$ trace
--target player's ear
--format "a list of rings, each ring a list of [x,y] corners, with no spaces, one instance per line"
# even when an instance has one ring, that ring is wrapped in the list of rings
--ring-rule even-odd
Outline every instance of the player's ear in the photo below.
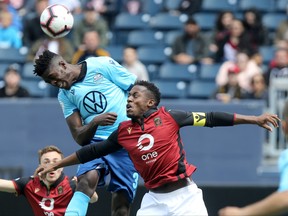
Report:
[[[153,99],[149,99],[148,102],[148,106],[151,107],[155,106],[155,100]]]
[[[65,70],[67,67],[66,62],[64,60],[60,60],[59,62],[59,66],[63,67]]]

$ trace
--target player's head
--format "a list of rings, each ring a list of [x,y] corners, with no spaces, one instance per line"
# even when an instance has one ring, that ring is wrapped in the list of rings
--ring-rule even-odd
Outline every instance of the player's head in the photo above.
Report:
[[[151,108],[155,108],[159,105],[160,101],[161,94],[157,86],[156,86],[152,83],[147,81],[141,80],[142,81],[137,81],[129,93],[128,99],[127,102],[127,116],[131,118],[141,118],[145,112]]]
[[[66,62],[61,56],[52,52],[48,50],[46,50],[35,60],[34,69],[34,75],[42,77],[43,80],[48,83],[59,88],[68,89],[66,90],[70,89],[71,85],[76,81],[75,75],[71,72],[71,65]]]
[[[48,146],[38,151],[39,160],[39,164],[45,166],[45,165],[54,163],[64,158],[64,156],[60,149],[55,146],[51,145],[52,146]],[[49,184],[53,184],[60,176],[62,172],[63,168],[60,168],[56,170],[46,174],[44,181]]]

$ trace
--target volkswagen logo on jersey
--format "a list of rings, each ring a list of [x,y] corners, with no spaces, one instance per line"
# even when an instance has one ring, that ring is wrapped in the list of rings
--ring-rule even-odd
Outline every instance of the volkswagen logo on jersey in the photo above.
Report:
[[[101,92],[97,91],[92,91],[88,93],[84,96],[83,102],[83,106],[87,112],[92,113],[100,114],[104,112],[107,106],[107,100],[105,96]]]
[[[138,144],[137,145],[139,150],[140,148],[140,151],[146,151],[152,148],[154,144],[154,137],[152,135],[148,134],[143,134],[143,136],[142,134],[138,140]],[[145,139],[149,139],[149,144],[145,146],[142,143],[142,141]]]

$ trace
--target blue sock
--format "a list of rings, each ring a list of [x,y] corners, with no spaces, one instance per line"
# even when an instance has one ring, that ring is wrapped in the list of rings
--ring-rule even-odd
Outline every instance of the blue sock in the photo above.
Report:
[[[85,216],[87,212],[88,206],[90,199],[87,195],[81,192],[77,191],[76,191],[73,196],[66,210],[65,215],[66,216]]]
[[[288,148],[281,153],[278,161],[278,165],[280,173],[280,179],[278,191],[281,191],[288,190]]]

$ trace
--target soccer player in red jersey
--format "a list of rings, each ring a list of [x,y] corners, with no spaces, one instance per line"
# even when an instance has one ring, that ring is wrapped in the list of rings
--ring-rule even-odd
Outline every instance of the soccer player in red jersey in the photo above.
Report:
[[[118,150],[124,148],[127,150],[136,169],[142,177],[149,192],[144,195],[140,208],[137,213],[138,216],[143,215],[186,215],[203,216],[208,215],[201,191],[193,181],[191,177],[196,168],[194,165],[188,163],[186,159],[182,141],[180,135],[180,128],[188,125],[212,127],[219,126],[231,126],[241,124],[254,124],[271,131],[273,126],[277,127],[280,120],[277,115],[265,113],[259,116],[254,116],[235,114],[220,112],[191,112],[175,110],[168,110],[164,107],[157,108],[160,102],[160,93],[158,88],[152,83],[145,81],[138,81],[131,90],[128,97],[126,111],[131,120],[125,121],[120,124],[117,130],[112,133],[107,140],[96,144],[88,145],[79,150],[75,153],[45,168],[39,168],[37,171],[41,177],[46,173],[64,166],[75,165],[73,164],[83,163]]]
[[[63,168],[60,168],[48,173],[40,180],[38,176],[24,177],[18,178],[14,180],[10,180],[0,179],[0,191],[4,192],[13,193],[17,195],[24,195],[27,199],[33,211],[35,216],[45,216],[49,215],[56,216],[63,216],[68,204],[72,197],[76,186],[76,180],[64,175]],[[44,166],[55,163],[64,158],[63,154],[60,149],[55,146],[48,146],[38,151],[39,157],[39,164]],[[96,192],[91,199],[90,202],[96,202],[98,198]]]

